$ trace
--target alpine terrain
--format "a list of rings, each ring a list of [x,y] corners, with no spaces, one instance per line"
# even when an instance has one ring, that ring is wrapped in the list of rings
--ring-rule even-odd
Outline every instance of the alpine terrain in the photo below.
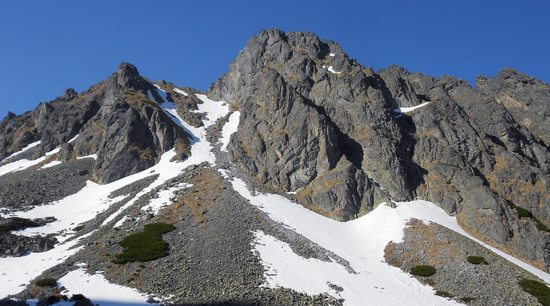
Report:
[[[0,305],[434,305],[550,305],[550,148],[550,85],[509,68],[492,77],[478,77],[475,86],[449,76],[437,78],[392,66],[377,72],[350,59],[337,43],[303,32],[285,33],[274,28],[254,36],[207,93],[166,81],[153,81],[141,75],[135,66],[123,62],[113,74],[81,93],[69,88],[60,96],[21,115],[10,113],[0,123]]]

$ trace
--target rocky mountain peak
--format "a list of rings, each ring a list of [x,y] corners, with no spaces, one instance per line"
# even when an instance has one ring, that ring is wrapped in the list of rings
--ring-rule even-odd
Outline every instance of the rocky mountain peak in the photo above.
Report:
[[[285,33],[276,29],[261,32],[251,39],[223,76],[211,87],[210,94],[217,99],[232,102],[241,112],[240,126],[227,147],[230,161],[260,183],[278,191],[296,193],[297,202],[338,220],[347,220],[366,213],[382,202],[411,200],[420,197],[437,203],[450,214],[456,214],[463,224],[473,231],[486,233],[487,240],[503,245],[522,256],[548,264],[547,252],[539,242],[549,238],[544,231],[536,229],[535,223],[528,224],[530,234],[514,233],[522,242],[509,236],[510,229],[519,225],[519,219],[508,203],[531,210],[541,222],[550,223],[550,207],[544,194],[548,181],[531,179],[546,176],[550,158],[547,148],[549,131],[548,120],[544,119],[548,112],[549,86],[512,70],[505,70],[495,77],[486,79],[485,85],[474,88],[465,81],[449,76],[435,78],[394,66],[375,72],[351,59],[333,42],[319,39],[315,34],[298,32]],[[507,181],[508,171],[514,171],[520,178],[512,185]],[[493,211],[487,217],[477,213],[481,208]],[[512,190],[520,184],[522,189],[523,198]]]
[[[137,90],[142,89],[148,85],[146,81],[141,77],[138,70],[135,66],[131,64],[126,62],[122,62],[119,66],[116,72],[116,78],[118,86],[122,88],[131,88]]]
[[[20,116],[10,113],[0,124],[0,180],[0,207],[21,211],[57,200],[57,206],[39,217],[60,217],[59,238],[83,234],[82,252],[43,275],[56,278],[60,286],[67,271],[74,271],[77,262],[88,262],[87,271],[104,271],[105,278],[163,296],[173,293],[174,302],[201,302],[214,296],[226,298],[227,293],[256,298],[255,291],[268,275],[257,247],[276,246],[269,237],[289,244],[292,251],[280,253],[280,258],[307,255],[342,268],[325,270],[343,275],[332,285],[314,269],[295,264],[288,275],[306,276],[312,270],[322,289],[351,304],[373,295],[366,291],[373,275],[386,275],[386,263],[393,263],[405,271],[417,264],[431,264],[435,270],[435,289],[458,289],[456,296],[470,296],[465,280],[478,280],[482,271],[486,285],[503,274],[512,280],[489,285],[493,289],[507,282],[515,282],[507,294],[517,296],[516,273],[496,262],[497,258],[452,235],[467,234],[550,272],[549,125],[550,86],[509,68],[493,77],[480,77],[476,87],[450,75],[436,78],[393,65],[377,72],[349,58],[339,45],[307,32],[289,32],[270,28],[253,37],[207,94],[165,81],[153,83],[141,75],[134,65],[124,62],[107,79],[80,93],[68,88],[63,95]],[[178,230],[165,235],[167,260],[152,259],[139,266],[115,260],[127,236],[156,222],[171,223]],[[7,242],[0,241],[0,256],[24,255],[36,241],[9,233]],[[465,256],[471,254],[486,255],[489,270],[475,270]],[[8,271],[14,294],[22,282],[16,279],[23,271]],[[29,286],[20,298],[42,293],[26,275]],[[387,290],[411,289],[390,284],[412,284],[389,279]],[[471,281],[476,299],[483,286]],[[467,271],[468,277],[456,281],[456,271]],[[492,304],[529,305],[534,303],[518,301]],[[364,216],[362,220],[346,223],[334,222],[317,214],[343,222]],[[351,291],[366,293],[354,300],[347,295]],[[293,304],[268,298],[264,304]],[[86,212],[76,220],[70,212],[82,210]],[[384,290],[379,305],[392,293]],[[401,229],[406,237],[399,243],[389,243],[399,240]],[[372,257],[384,251],[387,257]]]

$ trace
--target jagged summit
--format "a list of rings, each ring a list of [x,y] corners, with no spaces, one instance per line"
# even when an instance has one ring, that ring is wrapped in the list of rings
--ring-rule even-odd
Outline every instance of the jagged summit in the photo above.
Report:
[[[137,68],[133,65],[127,62],[123,62],[118,66],[118,70],[116,72],[116,76],[117,84],[122,88],[131,88],[137,90],[141,90],[149,84],[140,76]]]
[[[60,160],[70,160],[80,156],[98,155],[93,171],[94,177],[99,182],[109,182],[150,167],[158,161],[161,154],[171,149],[177,144],[179,157],[184,158],[188,152],[188,137],[158,105],[164,101],[155,86],[140,75],[136,67],[127,63],[122,63],[113,75],[80,94],[71,89],[67,90],[64,95],[50,102],[40,104],[34,111],[3,122],[4,132],[1,136],[0,157],[4,158],[32,143],[40,141],[40,145],[27,153],[37,157],[62,145]]]
[[[503,79],[510,71],[488,80],[486,87],[472,88],[467,82],[451,77],[435,78],[394,66],[376,72],[351,60],[336,45],[321,40],[312,33],[293,32],[286,34],[278,30],[267,30],[253,37],[210,91],[214,97],[235,104],[242,113],[239,131],[234,134],[228,147],[230,160],[238,167],[261,183],[283,192],[295,192],[299,202],[328,216],[343,220],[367,213],[380,203],[391,201],[406,201],[419,197],[438,203],[450,214],[456,214],[465,227],[525,257],[543,262],[549,257],[542,241],[548,239],[546,232],[537,230],[535,222],[525,226],[509,203],[526,208],[546,224],[550,224],[550,203],[544,192],[549,188],[548,171],[547,122],[542,114],[548,113],[550,87],[539,82],[536,86],[524,85],[521,80]],[[508,179],[511,172],[519,174],[512,185]],[[511,237],[509,232],[518,226],[523,228]],[[513,190],[519,185],[522,189],[522,197]],[[485,208],[483,216],[477,212]],[[531,200],[525,202],[526,193]]]

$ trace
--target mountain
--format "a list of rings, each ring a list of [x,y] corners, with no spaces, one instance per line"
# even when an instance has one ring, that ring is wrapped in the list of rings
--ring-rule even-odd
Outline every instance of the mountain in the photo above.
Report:
[[[550,280],[550,187],[550,85],[508,68],[493,77],[479,77],[474,88],[464,81],[448,76],[436,78],[393,66],[377,71],[351,60],[337,43],[303,32],[284,33],[273,28],[254,36],[207,93],[165,81],[152,81],[140,75],[136,66],[123,62],[111,76],[81,94],[69,89],[61,96],[19,116],[10,113],[0,123],[0,297],[5,305],[61,303],[71,305],[173,304],[350,305],[441,305],[463,303],[474,305],[547,305],[543,295]]]

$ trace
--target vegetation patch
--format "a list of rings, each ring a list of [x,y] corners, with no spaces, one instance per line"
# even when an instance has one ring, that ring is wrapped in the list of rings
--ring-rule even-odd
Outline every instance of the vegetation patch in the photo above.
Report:
[[[534,280],[522,279],[519,283],[523,290],[537,298],[539,303],[545,306],[550,306],[550,288],[545,284]]]
[[[512,208],[514,208],[517,212],[520,219],[523,218],[528,218],[532,219],[535,223],[536,226],[539,231],[550,232],[550,228],[549,228],[537,218],[528,210],[519,206],[512,204],[510,204]]]
[[[42,287],[55,287],[57,286],[57,282],[56,279],[52,278],[42,278],[44,279],[40,279],[35,282],[36,285]]]
[[[201,169],[199,173],[193,177],[189,183],[193,185],[184,192],[179,193],[174,204],[162,210],[159,214],[164,220],[173,221],[183,214],[193,217],[196,223],[206,227],[208,223],[208,213],[213,206],[217,203],[224,187],[224,182],[221,176],[214,170],[208,167]]]
[[[480,265],[480,264],[484,265],[488,265],[489,264],[485,259],[484,257],[480,256],[468,256],[467,259],[468,262],[475,265]]]
[[[476,298],[470,297],[464,297],[460,298],[460,301],[466,303],[468,303],[476,300]]]
[[[442,291],[438,290],[435,293],[436,295],[447,298],[452,298],[455,296],[446,291]]]
[[[8,233],[12,231],[24,229],[30,227],[35,227],[39,226],[39,224],[33,220],[16,217],[15,217],[5,220],[4,219],[0,225],[0,233]]]
[[[435,274],[436,272],[436,268],[432,266],[428,265],[419,265],[410,269],[410,272],[412,275],[424,277],[429,277]]]
[[[123,264],[129,262],[145,262],[154,260],[168,255],[168,244],[162,239],[162,235],[176,229],[172,224],[162,223],[152,223],[145,226],[143,231],[125,237],[119,244],[124,247],[124,251],[116,256],[116,258],[112,261],[117,264]]]

